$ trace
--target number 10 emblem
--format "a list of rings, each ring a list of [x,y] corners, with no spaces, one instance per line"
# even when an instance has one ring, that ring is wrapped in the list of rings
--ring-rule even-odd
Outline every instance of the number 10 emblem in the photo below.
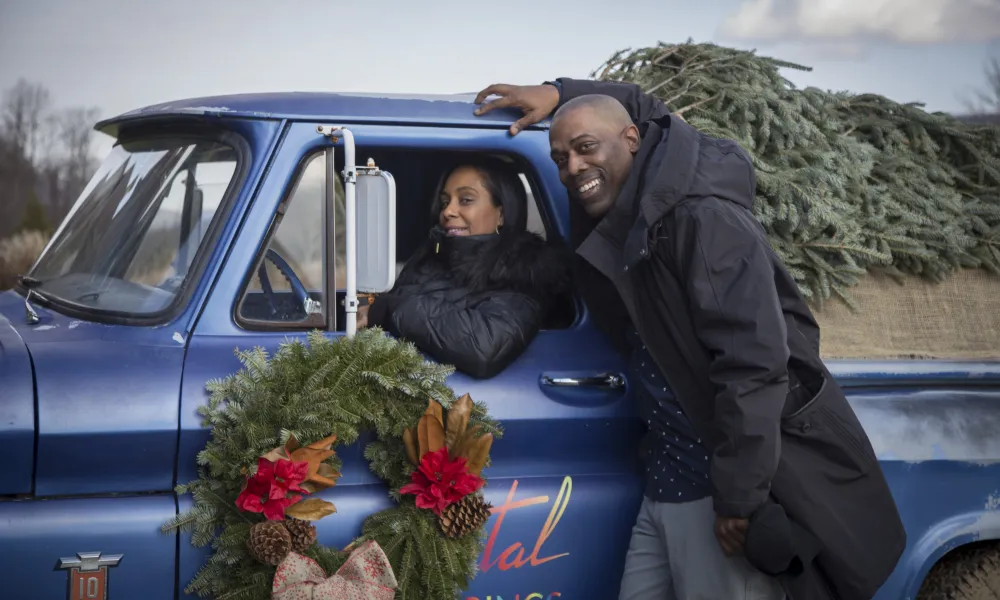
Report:
[[[103,555],[99,552],[77,553],[77,558],[60,558],[58,569],[69,569],[69,587],[68,594],[69,600],[107,600],[108,582],[108,568],[117,566],[123,555]]]

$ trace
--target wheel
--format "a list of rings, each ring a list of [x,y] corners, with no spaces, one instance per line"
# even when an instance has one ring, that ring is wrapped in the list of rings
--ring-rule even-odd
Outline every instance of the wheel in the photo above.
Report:
[[[993,544],[958,549],[947,555],[931,569],[917,596],[917,600],[1000,600],[1000,546]]]

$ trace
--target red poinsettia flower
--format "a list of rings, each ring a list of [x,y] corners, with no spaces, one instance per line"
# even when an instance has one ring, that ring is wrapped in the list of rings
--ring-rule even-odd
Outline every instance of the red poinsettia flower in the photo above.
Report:
[[[261,513],[269,520],[283,520],[285,508],[301,500],[302,494],[287,495],[291,492],[309,493],[298,484],[303,483],[308,471],[308,462],[295,462],[285,459],[279,459],[276,463],[259,457],[257,471],[254,476],[248,479],[235,503],[242,511]]]
[[[438,516],[450,504],[457,502],[467,495],[479,489],[486,482],[481,478],[467,471],[465,457],[450,460],[447,448],[442,448],[437,451],[425,453],[418,468],[411,475],[411,482],[400,489],[400,494],[414,494],[416,498],[415,502],[417,507],[431,510]]]

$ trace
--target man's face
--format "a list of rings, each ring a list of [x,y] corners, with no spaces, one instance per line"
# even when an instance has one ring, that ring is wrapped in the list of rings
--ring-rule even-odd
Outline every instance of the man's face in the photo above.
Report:
[[[558,168],[560,179],[573,199],[579,203],[590,217],[599,218],[608,213],[614,204],[629,174],[640,140],[637,128],[631,124],[623,128],[600,116],[597,111],[589,107],[579,107],[559,117],[550,131],[550,154]]]

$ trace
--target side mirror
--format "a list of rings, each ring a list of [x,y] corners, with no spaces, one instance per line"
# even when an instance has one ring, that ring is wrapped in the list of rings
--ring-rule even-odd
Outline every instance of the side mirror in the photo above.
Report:
[[[374,160],[369,159],[363,168],[355,164],[356,148],[352,131],[343,126],[317,125],[317,132],[337,144],[342,138],[344,147],[345,237],[346,287],[344,299],[346,322],[345,334],[352,337],[357,331],[358,291],[373,294],[388,292],[395,282],[395,184],[391,174],[376,167]],[[335,159],[332,148],[327,151],[327,169],[326,204],[335,215],[333,176]]]
[[[394,180],[391,174],[376,167],[370,158],[367,166],[357,168],[356,194],[357,252],[357,292],[376,294],[389,291],[395,282],[396,270],[396,250],[395,246],[396,220],[396,190]]]

